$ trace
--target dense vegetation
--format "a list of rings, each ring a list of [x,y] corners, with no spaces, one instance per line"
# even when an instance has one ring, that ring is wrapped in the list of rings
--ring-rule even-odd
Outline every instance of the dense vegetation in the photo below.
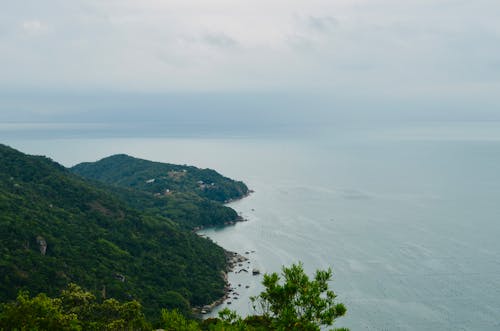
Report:
[[[63,290],[58,297],[52,298],[43,293],[31,298],[26,291],[21,291],[15,301],[5,303],[0,305],[0,330],[128,330],[151,330],[151,325],[146,320],[139,302],[133,301],[122,303],[115,299],[108,299],[98,302],[93,294],[74,284],[69,284],[68,288]]]
[[[97,299],[112,298],[123,300],[136,300],[143,305],[146,316],[158,316],[159,308],[176,308],[185,313],[189,311],[190,305],[202,305],[212,302],[223,295],[224,281],[221,274],[226,267],[225,251],[209,240],[200,237],[184,228],[187,223],[191,226],[216,223],[219,218],[226,220],[236,217],[233,211],[208,200],[199,192],[190,192],[187,185],[179,194],[169,198],[155,200],[150,193],[117,188],[91,182],[73,174],[67,169],[45,157],[29,156],[0,144],[0,301],[15,299],[19,290],[28,290],[32,293],[45,293],[49,296],[55,296],[70,283],[75,283],[90,291]],[[232,198],[238,195],[227,195],[220,199]],[[243,193],[246,186],[238,184]],[[187,220],[186,224],[179,226],[182,220]],[[139,210],[138,205],[149,206]],[[195,168],[188,167],[189,171],[195,172]]]
[[[200,197],[219,202],[223,202],[244,197],[248,192],[248,187],[242,182],[237,182],[223,176],[211,169],[200,169],[192,166],[168,164],[139,159],[126,155],[121,154],[108,157],[93,163],[82,163],[70,168],[73,172],[82,176],[116,186],[128,187],[158,195],[167,195],[172,192],[193,193]]]
[[[135,158],[125,155],[114,155],[93,163],[82,163],[73,167],[71,171],[85,178],[103,183],[113,188],[114,192],[130,205],[137,209],[169,218],[183,227],[190,229],[209,226],[220,226],[239,220],[237,213],[232,209],[220,203],[244,197],[249,191],[244,183],[231,180],[210,169],[201,169],[191,166],[186,166],[154,162]]]
[[[203,321],[189,320],[177,310],[162,310],[160,321],[156,324],[164,330],[175,331],[198,331],[202,330],[225,331],[296,330],[319,331],[321,327],[330,326],[334,323],[335,319],[344,315],[346,311],[344,305],[333,302],[336,296],[328,287],[328,283],[331,279],[331,270],[317,271],[314,279],[310,280],[300,264],[283,269],[283,281],[277,273],[264,276],[265,291],[251,300],[262,308],[262,315],[254,315],[243,319],[234,312],[225,309],[219,313],[219,318],[211,318]],[[20,292],[16,301],[0,305],[0,329],[41,330],[151,330],[152,326],[146,319],[141,310],[141,305],[136,301],[121,303],[114,299],[109,299],[97,303],[95,296],[72,283],[57,298],[51,298],[42,293],[32,298],[26,292]]]
[[[166,217],[175,222],[182,227],[189,230],[202,227],[227,225],[241,219],[233,209],[216,202],[210,200],[206,198],[202,198],[193,193],[186,193],[178,192],[167,195],[156,196],[150,193],[129,188],[115,187],[107,187],[112,191],[130,206],[141,211],[151,214]],[[97,182],[96,185],[101,185]]]

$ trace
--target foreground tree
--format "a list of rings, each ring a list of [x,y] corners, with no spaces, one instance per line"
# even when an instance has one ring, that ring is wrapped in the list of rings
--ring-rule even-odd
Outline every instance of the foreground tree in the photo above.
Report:
[[[283,267],[282,271],[283,283],[280,283],[281,278],[277,273],[265,274],[263,282],[265,290],[257,296],[251,298],[254,308],[262,313],[263,317],[267,320],[270,320],[271,328],[278,330],[320,330],[321,326],[330,326],[334,323],[335,319],[341,317],[346,313],[346,309],[344,305],[340,303],[335,303],[336,296],[334,292],[328,289],[328,283],[332,278],[332,269],[316,271],[314,279],[310,279],[305,273],[302,264],[295,264],[290,267]]]
[[[95,296],[74,284],[69,284],[68,288],[62,292],[59,298],[51,298],[42,292],[33,298],[26,292],[20,292],[16,300],[10,303],[0,304],[0,330],[97,330],[152,330],[151,326],[147,322],[142,311],[142,307],[136,300],[122,303],[114,299],[107,299],[100,303],[96,301]]]
[[[317,331],[323,326],[331,326],[337,318],[345,315],[346,309],[342,304],[335,303],[336,294],[327,288],[332,276],[332,270],[317,271],[314,278],[310,279],[304,272],[302,263],[283,268],[281,277],[276,273],[264,275],[263,283],[265,290],[251,300],[258,314],[243,319],[234,312],[226,309],[219,312],[219,318],[212,318],[201,321],[189,319],[190,314],[177,310],[162,310],[160,325],[166,331],[257,331],[278,330]],[[70,284],[58,298],[51,298],[42,293],[30,298],[27,292],[20,292],[16,301],[0,304],[0,330],[91,330],[131,330],[151,330],[152,326],[146,320],[139,302],[133,300],[122,303],[114,299],[109,299],[99,302],[93,294],[74,284]]]
[[[81,324],[76,315],[72,313],[68,314],[64,312],[61,299],[57,298],[49,298],[46,294],[42,293],[34,297],[30,297],[26,291],[21,291],[18,295],[16,301],[2,305],[0,309],[0,330],[81,330]]]
[[[195,321],[187,319],[186,317],[177,310],[170,310],[163,309],[161,312],[161,321],[162,329],[166,331],[199,331],[200,329],[199,325]]]

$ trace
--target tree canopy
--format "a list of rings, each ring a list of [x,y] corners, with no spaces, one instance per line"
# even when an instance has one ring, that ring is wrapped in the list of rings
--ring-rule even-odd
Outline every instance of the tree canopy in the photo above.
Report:
[[[331,270],[317,271],[314,279],[309,279],[303,270],[301,264],[283,268],[283,284],[279,282],[280,278],[276,273],[263,275],[265,290],[252,300],[259,304],[260,313],[244,318],[238,316],[236,312],[225,309],[219,312],[219,317],[202,320],[191,319],[176,309],[171,310],[163,309],[158,322],[150,324],[142,312],[142,305],[135,300],[123,302],[113,299],[99,300],[91,293],[74,284],[70,284],[58,297],[52,298],[43,293],[31,298],[26,291],[21,291],[16,300],[8,303],[0,304],[0,330],[89,330],[151,330],[153,326],[169,331],[255,331],[274,330],[278,331],[293,330],[301,331],[318,330],[323,326],[331,326],[336,319],[344,315],[346,311],[344,305],[334,302],[335,296],[328,288],[328,282],[331,278]]]
[[[252,301],[255,308],[261,311],[264,317],[268,318],[272,321],[271,325],[278,330],[320,330],[320,326],[328,326],[332,325],[335,319],[341,317],[346,313],[346,309],[343,304],[335,302],[336,294],[328,288],[328,283],[332,278],[332,270],[317,270],[313,279],[310,279],[304,271],[302,264],[295,264],[289,267],[282,267],[282,278],[276,273],[268,274],[264,275],[263,285],[265,286],[265,290],[256,297],[252,297]]]
[[[168,192],[194,193],[200,197],[219,202],[240,198],[247,194],[249,190],[243,182],[232,180],[211,169],[202,169],[192,166],[155,162],[136,158],[123,154],[110,156],[96,162],[88,162],[79,164],[71,168],[71,171],[84,177],[117,186],[134,188],[138,190],[162,195]]]
[[[151,330],[151,325],[147,323],[140,303],[136,301],[121,303],[115,299],[107,299],[101,302],[97,301],[95,296],[74,284],[70,284],[58,298],[50,298],[44,292],[31,298],[26,291],[21,291],[15,301],[0,305],[0,329],[9,330],[99,330]]]

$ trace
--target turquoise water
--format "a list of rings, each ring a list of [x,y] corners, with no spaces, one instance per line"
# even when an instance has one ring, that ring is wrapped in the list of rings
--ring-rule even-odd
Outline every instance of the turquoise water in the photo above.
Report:
[[[32,140],[11,139],[3,142],[30,153],[47,155],[69,166],[81,161],[91,161],[110,154],[122,152],[148,159],[214,168],[228,176],[245,181],[256,192],[249,197],[230,205],[250,221],[227,228],[205,230],[205,234],[224,247],[250,257],[250,269],[255,267],[264,272],[279,271],[281,265],[302,261],[306,270],[311,273],[318,268],[333,267],[334,279],[331,285],[348,309],[348,315],[338,321],[337,326],[347,326],[354,330],[500,330],[500,324],[500,212],[500,125],[492,123],[438,124],[378,129],[361,128],[349,129],[322,128],[315,136],[270,138],[223,138],[219,139],[183,138],[70,139]],[[253,312],[247,298],[260,292],[260,277],[242,273],[229,275],[240,296],[223,305],[245,314]]]

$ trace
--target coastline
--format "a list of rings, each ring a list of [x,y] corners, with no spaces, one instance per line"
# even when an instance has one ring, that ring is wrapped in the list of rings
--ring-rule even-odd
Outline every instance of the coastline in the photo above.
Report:
[[[193,228],[192,231],[196,233],[199,231],[209,228],[213,228],[227,226],[234,225],[241,222],[244,222],[249,221],[240,215],[238,215],[234,220],[225,222],[221,225],[214,225],[206,226],[206,227],[201,225]],[[224,205],[241,200],[249,196],[253,193],[256,191],[254,191],[249,189],[248,192],[241,196],[240,198],[225,200],[223,204]]]
[[[234,290],[229,282],[228,277],[228,272],[233,272],[236,267],[242,265],[242,263],[248,261],[248,259],[240,254],[230,251],[224,249],[226,257],[227,265],[226,270],[221,272],[221,274],[224,280],[224,289],[223,287],[224,294],[222,297],[216,300],[209,304],[205,305],[201,307],[193,307],[192,310],[193,313],[201,316],[210,312],[215,308],[223,303],[225,300],[230,298],[230,295]]]
[[[228,274],[234,271],[237,266],[242,267],[244,262],[247,262],[249,259],[239,253],[227,250],[223,247],[220,247],[224,250],[226,261],[226,270],[220,272],[224,281],[224,295],[218,299],[209,304],[192,308],[192,312],[200,317],[210,312],[219,305],[223,304],[225,300],[230,298],[230,295],[234,290],[228,280]],[[239,198],[226,200],[224,205],[241,200],[249,196],[256,191],[249,189],[248,192]],[[249,221],[240,215],[238,215],[236,219],[232,221],[224,222],[224,226],[234,225],[237,223]],[[197,233],[199,236],[206,237],[203,235],[198,234],[197,232],[209,227],[200,226],[193,229],[193,232]]]
[[[228,199],[224,201],[224,205],[229,203],[241,200],[247,197],[251,194],[255,192],[254,190],[248,189],[247,193],[238,198],[232,199]]]

